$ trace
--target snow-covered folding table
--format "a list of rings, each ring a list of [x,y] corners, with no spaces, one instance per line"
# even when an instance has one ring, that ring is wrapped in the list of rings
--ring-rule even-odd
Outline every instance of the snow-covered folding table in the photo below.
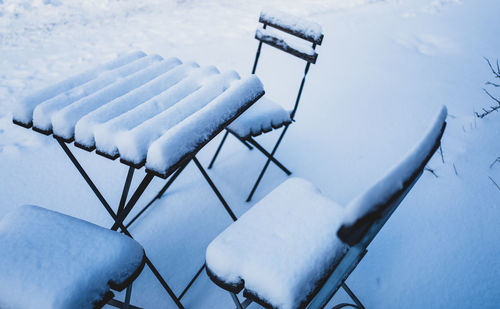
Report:
[[[177,58],[164,59],[157,55],[147,55],[142,51],[123,54],[114,60],[74,76],[36,92],[20,101],[13,113],[14,123],[47,135],[53,135],[111,216],[115,221],[112,230],[120,230],[131,237],[127,228],[137,217],[125,226],[124,221],[154,177],[170,178],[158,195],[162,195],[190,161],[194,162],[232,219],[236,217],[197,159],[196,154],[214,137],[255,102],[264,95],[263,85],[255,75],[243,78],[233,71],[220,73],[214,66],[200,66],[194,62],[183,63]],[[78,147],[114,160],[118,158],[129,167],[120,202],[116,212],[111,208],[66,144],[73,143]],[[179,300],[184,294],[185,290],[177,297],[148,258],[145,262],[180,309],[182,305]],[[145,166],[146,174],[132,196],[126,201],[134,171]]]

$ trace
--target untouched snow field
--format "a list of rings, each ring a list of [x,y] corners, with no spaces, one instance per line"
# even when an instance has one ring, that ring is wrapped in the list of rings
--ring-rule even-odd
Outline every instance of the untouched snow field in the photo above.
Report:
[[[88,0],[0,0],[0,151],[1,189],[0,218],[19,204],[36,204],[108,227],[112,225],[111,219],[54,140],[11,124],[12,110],[17,100],[37,89],[111,59],[124,52],[137,49],[204,65],[216,65],[222,72],[233,68],[241,74],[250,72],[257,44],[253,38],[260,9],[267,5],[316,21],[323,26],[325,40],[318,50],[318,63],[311,68],[296,118],[276,156],[298,176],[308,179],[339,204],[344,205],[375,181],[417,142],[441,105],[447,105],[449,113],[447,130],[443,139],[443,157],[436,155],[429,164],[437,176],[426,172],[371,245],[368,253],[346,282],[368,308],[496,308],[500,302],[500,242],[499,238],[500,190],[494,183],[500,184],[500,162],[490,165],[500,154],[500,114],[495,113],[483,119],[474,118],[472,113],[494,103],[480,90],[492,75],[483,58],[500,59],[500,43],[498,39],[500,2],[496,0],[314,0],[310,1],[176,0]],[[162,199],[131,227],[131,231],[178,295],[203,262],[207,244],[232,221],[192,163]],[[266,159],[256,151],[249,151],[232,137],[222,151],[210,175],[238,216],[287,178],[280,170],[271,165],[251,203],[243,202]],[[270,97],[289,108],[292,104],[303,69],[301,62],[270,48],[265,48],[257,71]],[[111,204],[117,206],[127,170],[125,166],[76,149],[76,155]],[[232,308],[229,294],[216,287],[204,273],[182,300],[187,308]],[[147,308],[174,308],[173,303],[146,268],[134,285],[132,303]],[[206,167],[220,138],[219,136],[201,152],[200,160]],[[157,178],[141,202],[146,203],[164,183]],[[277,133],[258,138],[268,147],[274,143]],[[132,186],[139,184],[143,172],[138,171]],[[345,300],[346,296],[340,291],[333,302]]]

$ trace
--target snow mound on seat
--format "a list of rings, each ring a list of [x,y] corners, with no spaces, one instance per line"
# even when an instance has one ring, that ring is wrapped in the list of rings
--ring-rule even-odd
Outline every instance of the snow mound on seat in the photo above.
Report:
[[[104,294],[109,290],[108,281],[120,283],[133,274],[141,264],[144,252],[142,247],[133,239],[82,220],[35,206],[22,206],[4,216],[0,222],[0,308],[22,308],[26,309],[45,308],[57,309],[76,308],[93,308],[92,303],[101,300]]]
[[[313,290],[320,279],[326,276],[331,268],[345,253],[347,246],[335,235],[343,217],[343,208],[322,195],[314,185],[300,178],[290,178],[255,205],[211,242],[206,251],[206,265],[219,279],[228,284],[238,284],[244,281],[245,288],[275,307],[282,309],[298,308],[301,303]]]
[[[291,123],[290,112],[286,111],[282,106],[267,98],[268,97],[263,97],[229,125],[228,129],[234,133],[241,137],[255,136],[265,132],[271,131],[273,128],[277,128],[287,123]]]

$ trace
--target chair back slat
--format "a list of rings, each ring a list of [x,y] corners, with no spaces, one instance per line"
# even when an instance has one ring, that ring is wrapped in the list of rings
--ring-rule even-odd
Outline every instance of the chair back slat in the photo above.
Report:
[[[256,39],[266,44],[288,53],[292,55],[302,59],[310,63],[315,63],[318,55],[311,46],[302,46],[288,41],[284,38],[266,29],[257,29],[255,36]]]
[[[286,13],[277,10],[267,8],[261,11],[259,22],[305,40],[317,45],[321,45],[323,38],[322,30],[320,25]]]
[[[446,107],[443,107],[435,120],[433,124],[424,137],[409,154],[384,177],[364,193],[350,203],[346,209],[346,215],[340,228],[337,233],[338,237],[344,242],[351,246],[359,244],[366,248],[395,210],[416,182],[423,172],[426,165],[440,145],[440,141],[445,129],[447,112]]]

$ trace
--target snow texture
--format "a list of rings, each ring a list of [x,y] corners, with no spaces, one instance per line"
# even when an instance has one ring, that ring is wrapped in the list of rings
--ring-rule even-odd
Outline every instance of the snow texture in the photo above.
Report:
[[[287,13],[268,7],[263,9],[260,16],[260,20],[266,23],[272,24],[290,30],[290,31],[299,33],[308,38],[310,38],[316,41],[320,39],[323,32],[321,25]]]
[[[316,187],[301,178],[290,178],[255,205],[211,242],[206,251],[206,266],[218,277],[228,284],[241,284],[243,280],[246,288],[271,304],[276,308],[285,309],[297,308],[334,263],[340,259],[348,247],[335,235],[343,217],[343,208],[322,195]]]
[[[74,76],[48,87],[42,89],[24,98],[13,110],[13,119],[24,124],[29,124],[32,120],[32,114],[33,110],[38,104],[59,94],[75,87],[83,84],[95,78],[104,71],[114,69],[142,57],[146,56],[142,51],[135,51],[121,56],[114,60]]]
[[[200,67],[195,61],[184,64],[176,57],[163,60],[160,56],[152,55],[130,62],[116,69],[93,75],[94,79],[75,87],[38,104],[34,109],[35,127],[48,132],[52,129],[54,135],[69,140],[73,138],[80,145],[91,149],[95,146],[101,152],[110,156],[120,155],[123,160],[136,164],[143,164],[148,156],[148,149],[156,140],[160,139],[152,153],[149,168],[157,172],[162,173],[183,156],[205,141],[223,124],[232,118],[241,109],[263,92],[263,87],[256,76],[241,82],[235,82],[241,79],[235,71],[229,71],[221,74],[215,66]],[[183,135],[181,139],[166,133],[181,123],[180,127],[172,131]],[[158,158],[158,151],[168,158]],[[105,71],[98,68],[96,72]]]
[[[278,128],[292,121],[290,116],[290,112],[285,110],[282,106],[267,98],[268,97],[263,97],[228,126],[231,131],[241,137],[255,136],[265,132],[271,131],[274,128]]]
[[[148,82],[158,76],[168,71],[178,63],[178,59],[172,58],[146,67],[141,70],[102,89],[72,104],[67,106],[55,113],[52,117],[52,123],[54,135],[67,139],[73,138],[75,125],[79,119],[88,113],[113,100]]]
[[[149,147],[151,143],[177,124],[197,111],[201,109],[228,89],[233,81],[240,78],[233,70],[223,74],[218,74],[208,78],[205,85],[181,100],[174,105],[137,126],[131,130],[122,133],[117,136],[116,141],[119,152],[122,159],[138,164],[144,161]],[[201,131],[192,131],[191,134],[198,136],[206,132]],[[209,120],[215,122],[218,115],[213,115],[214,118]],[[182,147],[177,148],[182,150]]]
[[[94,146],[94,138],[93,131],[96,126],[121,115],[161,93],[176,84],[189,73],[191,69],[197,66],[195,63],[181,64],[180,60],[177,60],[176,67],[138,88],[124,95],[88,114],[81,118],[77,123],[75,127],[75,140],[82,145],[89,147]]]
[[[101,74],[94,79],[78,87],[73,88],[50,99],[36,106],[33,112],[33,125],[40,130],[49,131],[52,129],[52,116],[61,109],[77,101],[82,98],[90,95],[113,83],[134,73],[152,64],[162,60],[161,56],[155,55],[146,56],[110,71],[107,71]]]
[[[76,218],[35,206],[21,206],[5,215],[0,222],[0,294],[0,308],[24,308],[28,309],[43,308],[59,309],[74,308],[93,308],[92,303],[101,300],[104,294],[109,290],[108,281],[121,283],[132,275],[142,263],[144,252],[142,247],[135,240],[118,233]]]
[[[204,80],[215,74],[219,73],[217,69],[212,66],[208,66],[200,68],[196,63],[186,64],[196,69],[184,79],[155,97],[140,105],[128,111],[117,117],[97,126],[94,131],[96,146],[98,150],[112,156],[119,153],[116,144],[116,139],[119,134],[126,131],[131,130],[145,121],[157,114],[159,114],[201,87]]]
[[[396,165],[384,176],[365,192],[354,199],[347,205],[345,216],[343,223],[348,225],[352,224],[367,214],[376,211],[372,208],[383,205],[396,192],[402,189],[405,181],[408,180],[418,167],[420,167],[434,146],[437,139],[440,133],[447,116],[447,108],[443,106],[424,136],[414,148],[407,154],[403,160]]]
[[[241,74],[250,70],[258,42],[253,39],[262,7],[266,5],[321,23],[326,37],[321,64],[312,68],[302,96],[309,103],[300,109],[300,117],[278,150],[281,159],[293,165],[294,174],[308,179],[321,188],[324,194],[344,206],[398,162],[420,137],[437,108],[446,103],[450,115],[442,144],[444,163],[438,154],[427,164],[439,178],[426,171],[371,246],[370,250],[348,279],[348,284],[367,308],[470,308],[497,308],[500,300],[499,196],[500,192],[493,182],[500,184],[500,162],[492,163],[499,155],[500,112],[481,119],[475,119],[473,112],[494,103],[481,90],[487,80],[494,82],[483,56],[495,61],[499,56],[500,1],[440,0],[279,0],[230,1],[122,0],[53,0],[48,6],[40,0],[4,0],[0,8],[0,39],[2,46],[0,61],[0,185],[3,201],[0,205],[0,218],[18,205],[39,203],[61,212],[106,226],[114,223],[81,180],[58,145],[51,139],[13,125],[11,109],[27,94],[111,59],[119,52],[133,48],[166,56],[182,54],[182,59],[195,59],[201,64],[216,64],[221,70],[234,69]],[[231,221],[195,166],[189,165],[157,206],[151,207],[133,226],[133,231],[171,287],[181,292],[204,260],[206,247]],[[286,178],[279,170],[270,167],[251,204],[244,201],[266,159],[258,152],[248,151],[234,138],[228,138],[210,175],[238,218]],[[303,74],[304,63],[275,50],[264,50],[257,71],[266,88],[266,95],[280,103],[295,101],[298,74]],[[118,205],[128,168],[122,165],[75,149],[77,156],[111,204]],[[181,301],[188,308],[230,308],[235,305],[227,294],[202,273]],[[134,285],[132,303],[142,308],[177,308],[154,277],[146,270]],[[196,155],[206,167],[223,136],[218,136]],[[263,145],[272,146],[278,136],[272,133],[259,136]],[[340,290],[326,308],[348,300],[348,296]],[[132,188],[140,183],[142,177],[134,177]],[[256,303],[247,308],[261,308]]]
[[[172,166],[182,159],[184,155],[195,151],[198,146],[208,141],[216,131],[222,127],[227,122],[237,115],[238,112],[247,107],[259,97],[264,91],[261,81],[254,75],[234,82],[231,86],[209,104],[205,106],[178,124],[153,143],[148,151],[147,158],[146,167],[159,173],[163,174]]]

